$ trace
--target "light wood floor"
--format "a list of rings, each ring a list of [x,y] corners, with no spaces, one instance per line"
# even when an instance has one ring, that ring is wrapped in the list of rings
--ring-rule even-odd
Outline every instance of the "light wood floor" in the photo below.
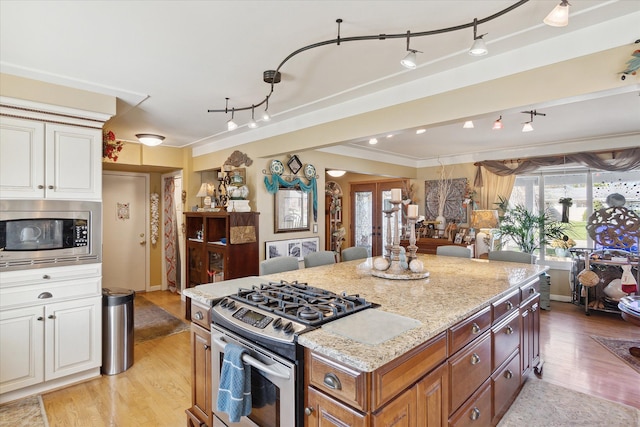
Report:
[[[174,335],[146,342],[136,345],[134,365],[122,374],[107,376],[43,395],[47,415],[51,427],[86,426],[155,426],[173,427],[186,425],[185,409],[190,406],[190,348],[188,331]],[[577,307],[568,303],[552,302],[551,311],[541,311],[541,351],[544,361],[543,380],[591,395],[600,397],[640,408],[640,374],[613,355],[589,336],[597,335],[636,340],[640,341],[640,328],[627,323],[615,314],[597,313],[587,316]],[[179,296],[166,292],[145,293],[145,297],[183,319],[184,307]]]

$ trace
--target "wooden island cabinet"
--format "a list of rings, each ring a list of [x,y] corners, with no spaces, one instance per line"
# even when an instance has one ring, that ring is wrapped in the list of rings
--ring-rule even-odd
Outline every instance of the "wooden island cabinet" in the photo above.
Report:
[[[539,280],[535,278],[409,352],[371,372],[361,372],[327,356],[305,348],[305,427],[342,425],[369,427],[493,426],[498,423],[515,398],[530,370],[539,363],[539,318],[536,313]]]

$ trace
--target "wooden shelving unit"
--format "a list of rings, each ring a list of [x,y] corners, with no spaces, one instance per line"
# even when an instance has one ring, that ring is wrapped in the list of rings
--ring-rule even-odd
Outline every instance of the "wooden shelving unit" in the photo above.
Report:
[[[185,212],[186,242],[186,282],[188,288],[203,284],[249,276],[259,275],[259,212],[189,212]],[[186,316],[190,320],[190,301],[187,297]]]

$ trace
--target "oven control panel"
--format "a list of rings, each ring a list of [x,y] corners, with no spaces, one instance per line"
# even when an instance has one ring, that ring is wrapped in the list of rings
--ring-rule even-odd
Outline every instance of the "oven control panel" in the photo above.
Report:
[[[226,325],[230,323],[252,334],[264,337],[268,337],[279,341],[290,342],[294,341],[294,335],[307,329],[307,326],[285,318],[275,313],[237,301],[227,298],[225,298],[212,308],[212,320],[214,324]]]

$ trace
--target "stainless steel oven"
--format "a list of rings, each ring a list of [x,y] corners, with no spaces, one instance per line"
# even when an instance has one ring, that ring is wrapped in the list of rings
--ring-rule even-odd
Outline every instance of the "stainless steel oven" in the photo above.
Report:
[[[295,363],[283,358],[263,347],[242,338],[235,334],[216,325],[212,325],[211,335],[212,359],[212,396],[214,412],[214,426],[271,427],[290,427],[296,425],[296,395],[297,371]],[[243,347],[246,351],[243,357],[243,362],[251,367],[251,379],[252,409],[249,415],[241,418],[240,423],[231,423],[227,414],[216,410],[216,404],[218,396],[218,387],[226,345],[230,343]]]
[[[39,200],[0,200],[0,271],[101,262],[102,207],[100,202]]]

